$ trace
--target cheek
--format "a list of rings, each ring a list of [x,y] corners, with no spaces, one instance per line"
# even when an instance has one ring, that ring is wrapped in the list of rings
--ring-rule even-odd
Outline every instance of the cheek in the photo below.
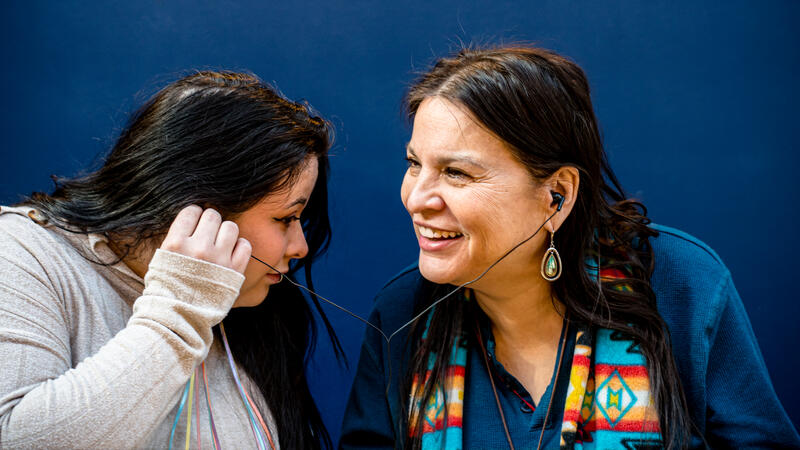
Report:
[[[270,264],[274,265],[281,262],[286,247],[287,237],[285,230],[281,229],[282,225],[276,224],[276,227],[271,224],[263,226],[256,230],[242,230],[241,236],[249,241],[253,247],[252,255]],[[249,270],[254,263],[269,271],[267,267],[251,259],[251,263],[248,267]]]
[[[406,172],[403,179],[401,186],[400,192],[401,200],[405,208],[408,210],[407,201],[411,191],[413,187],[413,181],[409,174]]]
[[[269,271],[269,268],[251,258],[244,272],[245,280],[243,287],[249,285],[255,281],[256,279],[261,277]]]
[[[510,212],[509,201],[503,196],[491,191],[474,189],[467,191],[458,191],[453,194],[448,204],[452,212],[466,232],[479,234],[494,233],[507,228]]]
[[[269,288],[265,276],[269,269],[256,261],[251,260],[244,273],[245,279],[240,289],[239,296],[235,302],[235,306],[253,306],[252,302],[263,300],[267,293]]]

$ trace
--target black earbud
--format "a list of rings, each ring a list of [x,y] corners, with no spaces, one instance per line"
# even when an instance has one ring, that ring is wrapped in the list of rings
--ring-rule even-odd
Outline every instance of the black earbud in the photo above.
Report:
[[[558,212],[562,209],[565,199],[565,197],[561,194],[557,192],[551,190],[551,194],[553,198],[553,204],[557,203],[558,204],[557,209]]]

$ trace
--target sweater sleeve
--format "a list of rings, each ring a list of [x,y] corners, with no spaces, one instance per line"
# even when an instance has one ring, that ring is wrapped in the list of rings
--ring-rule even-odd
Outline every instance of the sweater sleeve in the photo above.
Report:
[[[212,342],[212,327],[223,319],[233,304],[244,278],[237,272],[217,265],[158,249],[150,264],[142,296],[135,301],[132,315],[126,326],[93,355],[72,367],[70,351],[70,327],[58,291],[57,280],[51,280],[43,269],[4,254],[0,259],[0,354],[0,448],[89,447],[103,448],[142,447],[148,436],[167,416],[196,365],[204,359]]]
[[[706,380],[707,386],[707,400],[706,439],[712,448],[800,448],[800,438],[779,401],[770,379],[753,331],[742,302],[728,273],[721,286],[722,306],[717,324],[713,326],[709,349]]]
[[[395,449],[395,433],[391,411],[387,399],[383,352],[385,343],[379,334],[370,327],[366,328],[355,378],[352,386],[348,403],[344,415],[339,448],[344,449]],[[376,310],[370,317],[370,322],[380,327],[379,317]]]

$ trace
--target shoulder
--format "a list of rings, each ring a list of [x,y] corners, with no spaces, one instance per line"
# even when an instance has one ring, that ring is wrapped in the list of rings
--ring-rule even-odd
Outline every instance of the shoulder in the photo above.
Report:
[[[35,211],[30,208],[0,206],[0,255],[14,259],[21,258],[28,254],[35,256],[51,253],[68,244],[61,239],[51,230],[35,221]]]
[[[688,332],[699,332],[713,324],[726,304],[732,284],[730,272],[716,252],[700,240],[680,230],[660,225],[650,225],[660,234],[656,237],[650,239],[654,255],[654,270],[651,280],[651,285],[656,295],[659,311],[672,329],[684,329]]]
[[[680,230],[662,225],[653,224],[649,227],[659,232],[659,236],[651,239],[651,243],[656,253],[663,257],[674,260],[682,260],[690,258],[710,268],[716,268],[722,271],[727,271],[721,259],[713,249],[697,238]]]
[[[0,290],[0,316],[4,316],[4,320],[14,320],[14,317],[25,317],[29,326],[34,322],[47,324],[50,331],[55,331],[60,324],[66,323],[67,311],[66,293],[69,277],[64,271],[75,270],[70,253],[75,253],[61,237],[48,228],[34,221],[35,216],[29,216],[30,208],[17,208],[0,206]],[[12,332],[12,328],[5,329],[6,333]]]
[[[37,222],[37,216],[31,208],[0,206],[0,272],[4,273],[4,280],[17,288],[34,285],[48,286],[52,289],[62,285],[67,272],[81,271],[77,266],[83,266],[78,260],[82,260],[78,251],[66,238],[42,222]]]
[[[424,280],[419,271],[417,262],[414,262],[390,278],[376,295],[373,311],[373,316],[377,315],[384,327],[396,325],[407,320],[413,315],[415,305],[418,299],[419,290]]]
[[[660,234],[650,240],[654,255],[654,270],[652,281],[659,284],[667,283],[672,287],[684,287],[698,289],[708,288],[730,277],[730,273],[717,253],[706,244],[698,239],[682,231],[661,225],[655,225],[650,226]]]
[[[384,297],[390,297],[398,295],[404,295],[417,289],[418,285],[421,281],[422,277],[419,271],[418,263],[415,261],[404,268],[388,280],[380,290],[376,298],[377,301]]]

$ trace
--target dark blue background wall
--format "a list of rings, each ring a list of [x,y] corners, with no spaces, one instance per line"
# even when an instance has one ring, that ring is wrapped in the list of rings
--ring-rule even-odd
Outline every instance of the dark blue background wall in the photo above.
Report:
[[[405,143],[410,133],[399,108],[402,95],[413,74],[462,40],[485,42],[533,41],[571,56],[588,72],[610,159],[626,189],[645,201],[654,220],[691,232],[715,248],[728,265],[747,308],[779,396],[796,423],[800,420],[800,391],[796,386],[800,307],[794,263],[798,254],[797,124],[800,2],[671,2],[490,2],[414,1],[402,2],[326,1],[313,4],[255,1],[228,2],[143,0],[107,2],[5,2],[0,25],[2,40],[0,80],[0,201],[7,204],[32,191],[50,189],[48,174],[74,174],[107,149],[130,109],[187,68],[248,69],[277,84],[290,98],[306,98],[337,125],[331,199],[334,239],[327,257],[319,264],[316,281],[319,291],[365,315],[369,312],[373,295],[387,278],[416,257],[417,250],[410,223],[399,199]],[[312,386],[331,431],[336,436],[352,374],[335,366],[328,346],[322,343],[311,371]],[[333,309],[329,313],[355,365],[363,326]]]

